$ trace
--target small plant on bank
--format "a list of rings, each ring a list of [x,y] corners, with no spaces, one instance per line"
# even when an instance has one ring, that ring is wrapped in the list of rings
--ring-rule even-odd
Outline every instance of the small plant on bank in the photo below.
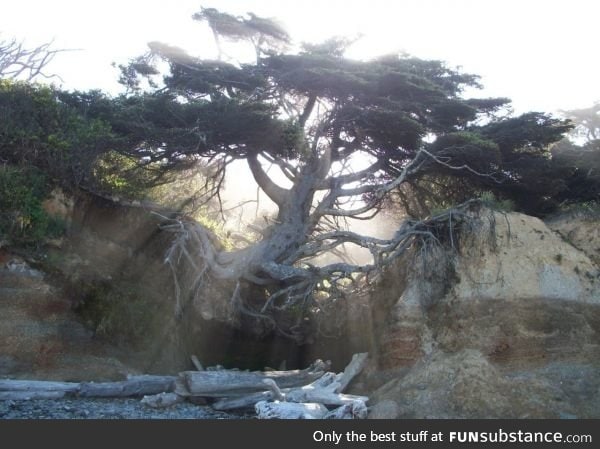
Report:
[[[48,194],[48,188],[45,177],[42,173],[31,167],[25,168],[6,166],[0,166],[0,239],[5,240],[12,244],[31,246],[39,245],[44,239],[57,237],[63,234],[65,230],[65,223],[49,215],[42,209],[42,202]]]
[[[509,199],[502,200],[497,198],[493,192],[487,191],[482,193],[479,197],[483,205],[493,210],[504,212],[510,212],[515,210],[515,205],[513,201]]]

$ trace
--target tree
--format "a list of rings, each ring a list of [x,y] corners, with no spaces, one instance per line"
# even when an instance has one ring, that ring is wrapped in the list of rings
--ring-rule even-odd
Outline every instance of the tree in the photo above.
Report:
[[[592,107],[573,110],[561,111],[566,117],[575,123],[575,127],[571,135],[576,138],[581,138],[587,141],[596,140],[600,140],[600,102],[596,102]]]
[[[85,93],[79,92],[65,92],[52,87],[18,81],[0,80],[0,162],[15,166],[33,166],[45,174],[51,183],[68,188],[78,186],[91,187],[93,166],[99,157],[120,144],[122,140],[112,132],[109,123],[98,116],[111,117],[116,104],[109,98],[97,91]]]
[[[232,303],[246,314],[263,320],[285,333],[294,333],[294,326],[282,324],[279,315],[282,311],[315,309],[344,295],[345,288],[361,277],[380,271],[412,247],[434,243],[448,222],[467,215],[463,206],[424,220],[406,220],[391,239],[379,239],[353,232],[343,227],[344,218],[368,219],[376,214],[390,195],[403,185],[457,179],[470,189],[507,189],[535,185],[535,181],[527,179],[529,166],[548,159],[548,146],[571,127],[567,122],[539,113],[504,119],[497,113],[510,102],[505,98],[465,99],[461,94],[466,87],[479,87],[477,76],[454,70],[442,62],[392,55],[361,62],[343,57],[346,41],[334,39],[322,45],[305,46],[299,53],[286,53],[269,46],[247,27],[260,18],[240,18],[205,9],[193,18],[206,19],[216,35],[254,40],[257,56],[255,63],[240,64],[197,59],[174,47],[154,44],[143,70],[135,71],[136,58],[124,71],[127,84],[135,84],[140,76],[157,76],[158,72],[151,64],[157,57],[169,63],[169,71],[159,89],[127,98],[121,117],[112,125],[122,133],[137,137],[128,151],[146,162],[162,160],[166,168],[202,159],[214,166],[213,193],[217,195],[228,165],[234,160],[245,160],[257,184],[277,206],[277,215],[255,244],[231,252],[218,247],[205,230],[191,222],[179,221],[171,226],[179,235],[167,258],[171,264],[186,263],[192,268],[191,289],[196,290],[206,275],[233,282]],[[318,266],[314,258],[350,243],[370,251],[373,262],[361,265],[342,260]],[[278,185],[265,166],[274,165],[288,179],[289,187]],[[359,161],[364,168],[354,169]]]
[[[52,49],[52,42],[48,42],[32,48],[25,47],[24,43],[14,39],[4,39],[0,40],[0,79],[17,79],[27,81],[32,81],[38,77],[49,78],[58,77],[58,75],[45,73],[45,70],[57,54],[66,51],[62,49]]]
[[[575,110],[562,111],[562,114],[572,121],[575,126],[567,137],[552,147],[553,165],[564,173],[561,177],[565,186],[554,198],[562,204],[594,202],[600,203],[600,103],[595,103],[592,107]]]

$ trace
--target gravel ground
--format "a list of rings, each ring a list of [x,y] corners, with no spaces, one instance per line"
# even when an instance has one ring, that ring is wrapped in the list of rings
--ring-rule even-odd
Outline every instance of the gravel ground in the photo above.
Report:
[[[163,409],[155,409],[141,403],[139,399],[61,399],[59,400],[0,400],[0,419],[247,419],[255,417],[250,414],[232,414],[216,411],[208,406],[200,406],[185,402]]]

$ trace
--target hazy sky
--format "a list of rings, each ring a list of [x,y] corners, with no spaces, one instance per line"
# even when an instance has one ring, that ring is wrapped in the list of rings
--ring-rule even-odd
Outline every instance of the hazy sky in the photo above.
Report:
[[[202,5],[237,14],[251,12],[280,19],[297,41],[321,41],[333,35],[354,35],[361,32],[365,37],[352,49],[351,56],[363,58],[389,52],[405,51],[417,57],[443,59],[453,66],[462,66],[464,70],[481,75],[486,95],[511,97],[517,111],[536,110],[549,111],[589,106],[600,98],[598,43],[598,21],[600,17],[600,2],[592,0],[300,0],[293,1],[278,0],[104,0],[100,2],[57,0],[4,0],[0,17],[0,31],[3,37],[23,38],[31,46],[54,38],[56,47],[82,49],[80,51],[59,55],[51,69],[61,75],[67,88],[101,88],[115,93],[117,73],[110,65],[112,61],[123,62],[146,51],[147,41],[158,40],[185,47],[193,53],[208,56],[214,55],[213,40],[203,25],[189,18]]]

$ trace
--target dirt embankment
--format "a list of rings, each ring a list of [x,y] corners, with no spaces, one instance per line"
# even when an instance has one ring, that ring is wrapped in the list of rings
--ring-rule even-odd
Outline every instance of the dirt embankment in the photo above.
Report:
[[[564,417],[597,418],[600,413],[600,272],[593,258],[575,244],[563,238],[538,219],[520,214],[481,213],[480,232],[460,236],[458,253],[454,255],[451,269],[430,265],[428,270],[449,273],[443,286],[435,278],[425,279],[408,271],[401,288],[376,291],[374,298],[386,319],[379,329],[375,343],[376,357],[362,387],[376,386],[389,380],[372,395],[372,404],[382,403],[373,412],[376,416],[424,418],[559,418]]]

